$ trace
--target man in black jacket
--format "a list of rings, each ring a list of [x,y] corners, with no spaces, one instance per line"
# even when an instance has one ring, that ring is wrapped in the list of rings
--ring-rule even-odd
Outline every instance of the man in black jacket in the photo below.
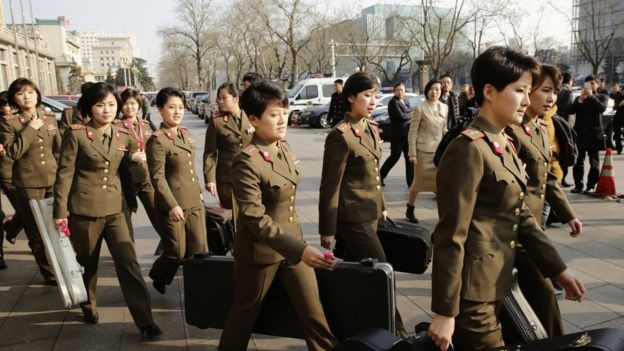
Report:
[[[615,83],[612,87],[612,91],[610,96],[614,101],[613,109],[616,111],[613,121],[614,137],[616,150],[618,154],[621,154],[623,149],[622,140],[622,130],[624,127],[624,92],[621,91],[619,84]]]
[[[599,151],[605,147],[605,138],[602,123],[602,113],[606,110],[608,99],[606,95],[597,93],[598,84],[592,74],[585,79],[585,83],[580,96],[576,98],[570,109],[570,114],[576,114],[576,119],[574,128],[577,134],[578,157],[576,163],[573,168],[573,172],[575,187],[571,192],[578,193],[583,192],[584,168],[584,164],[586,153],[589,158],[590,166],[585,193],[591,192],[598,182],[599,176]]]
[[[328,113],[328,119],[333,127],[343,119],[346,112],[344,104],[345,105],[342,94],[342,89],[344,83],[342,79],[338,79],[334,81],[335,93],[332,94]]]
[[[407,185],[409,188],[413,180],[414,165],[409,161],[408,150],[408,141],[407,137],[410,126],[411,115],[412,109],[409,103],[405,98],[406,89],[404,83],[399,83],[394,86],[394,96],[388,104],[388,112],[392,127],[391,153],[382,166],[380,173],[382,180],[382,185],[386,186],[384,180],[392,168],[399,159],[402,152],[405,160],[406,177]]]
[[[452,91],[453,85],[453,80],[449,74],[444,74],[440,77],[441,85],[441,93],[440,102],[445,103],[448,107],[447,126],[450,131],[456,124],[460,117],[459,104],[458,96]]]
[[[569,119],[570,114],[569,110],[574,100],[571,90],[573,83],[572,75],[568,72],[564,72],[562,75],[562,87],[558,94],[556,103],[557,107],[557,114],[566,120],[566,122],[570,122]]]

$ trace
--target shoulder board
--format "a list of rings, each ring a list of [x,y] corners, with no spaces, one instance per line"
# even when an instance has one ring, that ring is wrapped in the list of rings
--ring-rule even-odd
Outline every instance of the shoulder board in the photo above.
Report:
[[[144,119],[141,120],[143,124],[148,125],[150,125],[150,122]]]
[[[187,128],[185,127],[180,126],[180,129],[184,135],[190,134],[189,133],[189,132]]]
[[[114,125],[123,124],[123,120],[119,119],[114,119],[112,123]]]
[[[377,121],[371,120],[369,118],[368,122],[370,125],[378,127],[376,126],[379,126],[379,123]]]
[[[225,116],[221,114],[213,114],[212,119],[217,119],[222,118]]]
[[[462,136],[463,135],[474,141],[485,137],[485,134],[481,131],[477,129],[473,128],[468,128],[461,132]]]
[[[56,114],[54,112],[48,111],[43,111],[43,116],[47,118],[48,117],[56,117]]]
[[[8,121],[17,119],[17,115],[13,114],[8,114],[10,115],[4,115],[3,118]]]
[[[287,141],[285,140],[280,140],[280,144],[288,151],[290,151],[290,147]]]
[[[129,134],[127,130],[123,129],[117,129],[116,131],[120,133],[127,134]]]
[[[547,122],[541,119],[538,119],[540,125],[544,127],[547,127]]]
[[[346,130],[350,128],[350,127],[349,123],[345,122],[346,121],[341,121],[335,128],[344,133]]]
[[[82,130],[86,130],[87,128],[87,126],[82,124],[71,124],[71,130],[76,130],[74,131]]]
[[[258,153],[259,153],[259,149],[254,145],[249,145],[242,149],[242,152],[251,157]]]
[[[157,138],[165,134],[164,133],[163,131],[159,129],[159,130],[154,131],[151,135]]]

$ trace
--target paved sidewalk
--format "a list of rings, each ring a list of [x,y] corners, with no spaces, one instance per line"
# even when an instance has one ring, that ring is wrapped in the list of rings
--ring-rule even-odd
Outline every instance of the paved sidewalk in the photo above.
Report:
[[[122,297],[110,255],[105,247],[102,251],[99,272],[98,300],[101,322],[97,325],[86,325],[82,323],[79,309],[65,310],[61,304],[57,288],[44,285],[31,255],[24,234],[20,236],[16,245],[4,243],[9,270],[0,271],[0,351],[12,350],[215,350],[221,330],[203,330],[184,324],[184,301],[181,273],[164,296],[155,292],[147,275],[154,258],[152,254],[158,242],[157,237],[142,209],[133,218],[138,256],[151,293],[155,320],[165,332],[161,339],[150,341],[142,338],[134,325]],[[582,280],[588,289],[587,300],[580,304],[559,300],[567,332],[604,327],[624,328],[624,203],[581,195],[568,194],[573,206],[584,225],[584,234],[575,240],[569,236],[565,226],[550,227],[548,233],[566,262]],[[326,131],[303,127],[290,129],[288,137],[300,161],[299,165],[303,176],[298,193],[297,208],[307,242],[319,246],[317,206],[323,147]],[[409,331],[417,323],[431,319],[430,304],[431,285],[429,271],[423,275],[397,274],[397,303]],[[387,178],[385,191],[390,216],[398,218],[403,217],[407,191],[404,176],[404,162],[400,160]],[[250,350],[306,350],[304,341],[255,335],[250,343]],[[433,194],[421,194],[417,201],[416,212],[423,225],[432,229],[438,219]],[[187,113],[184,123],[192,132],[197,148],[197,170],[201,172],[201,156],[203,149],[205,124],[195,116]],[[616,181],[620,191],[624,191],[624,156],[614,155]],[[3,209],[9,214],[13,212],[6,198],[2,196]],[[388,156],[389,143],[384,145],[384,156]],[[213,203],[212,197],[204,193],[204,198]]]

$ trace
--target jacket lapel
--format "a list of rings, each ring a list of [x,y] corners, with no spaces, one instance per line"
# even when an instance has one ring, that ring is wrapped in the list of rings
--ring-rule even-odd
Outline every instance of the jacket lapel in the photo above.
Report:
[[[265,160],[266,162],[270,162],[273,171],[278,174],[290,181],[296,184],[296,180],[291,173],[288,168],[284,161],[277,158],[277,155],[273,155],[268,146],[262,145],[257,144],[257,146],[260,151],[261,155]]]
[[[110,161],[110,157],[109,152],[106,151],[103,144],[102,144],[101,140],[96,140],[99,138],[98,133],[96,133],[94,128],[88,125],[87,128],[87,136],[88,138],[91,142],[91,146],[107,160]],[[112,149],[112,144],[111,147]]]
[[[231,117],[227,119],[227,123],[222,117],[221,121],[222,120],[224,124],[224,128],[226,128],[228,129],[237,135],[241,135],[241,131],[239,130],[237,124],[236,126],[236,121],[234,117],[230,116]]]

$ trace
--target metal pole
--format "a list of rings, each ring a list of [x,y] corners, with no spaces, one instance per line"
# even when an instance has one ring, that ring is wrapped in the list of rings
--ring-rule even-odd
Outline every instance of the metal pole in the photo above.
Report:
[[[13,0],[9,0],[10,5],[11,21],[14,37],[14,47],[16,55],[17,62],[18,68],[18,73],[16,77],[14,77],[15,79],[19,78],[22,74],[22,66],[20,58],[20,54],[18,44],[17,34],[17,30],[14,19],[14,11]],[[14,72],[14,67],[12,67],[12,71]]]
[[[38,35],[36,35],[37,31],[36,32],[37,26],[36,28],[35,21],[33,11],[32,0],[29,0],[30,11],[31,19],[33,27],[33,32],[35,35],[33,36],[34,40],[34,46],[36,58],[36,69],[35,73],[40,85],[41,85],[41,79],[42,81],[39,62],[39,58],[38,43],[37,38],[38,40]]]
[[[33,74],[32,64],[32,60],[29,43],[28,42],[28,35],[26,29],[25,17],[24,12],[23,0],[20,0],[20,4],[22,23],[22,27],[24,35],[25,46],[26,54],[26,58],[28,65],[29,70],[29,74],[31,75]],[[26,77],[32,80],[32,76],[30,77]]]
[[[336,71],[335,52],[335,48],[336,44],[334,40],[332,38],[330,43],[331,45],[331,58],[332,74],[332,78],[336,78]]]

